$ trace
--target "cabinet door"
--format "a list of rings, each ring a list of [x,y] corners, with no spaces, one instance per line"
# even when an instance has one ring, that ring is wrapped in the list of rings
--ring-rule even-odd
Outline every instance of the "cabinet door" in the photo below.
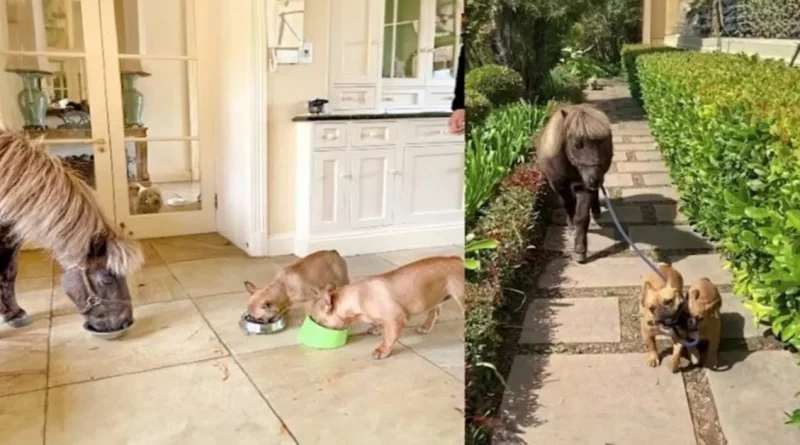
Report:
[[[376,84],[379,78],[379,56],[381,40],[381,25],[382,0],[331,0],[330,33],[330,55],[331,81],[335,84]]]
[[[393,86],[400,86],[423,85],[425,80],[423,70],[423,63],[427,54],[424,50],[424,31],[426,26],[424,22],[432,19],[425,7],[427,0],[380,0],[384,2],[383,27],[383,40],[381,76],[384,85]]]
[[[351,151],[351,170],[352,174],[350,188],[350,228],[365,228],[391,225],[393,221],[393,216],[395,196],[394,192],[396,147],[389,148],[373,148]]]
[[[422,70],[426,85],[433,86],[447,86],[454,89],[458,58],[460,48],[461,16],[463,5],[462,0],[425,0],[424,42],[422,50],[424,54]]]
[[[315,233],[347,230],[347,200],[349,171],[346,159],[346,152],[342,151],[320,152],[314,152],[313,159],[311,194],[311,230]]]
[[[401,195],[402,209],[400,217],[403,223],[433,224],[463,221],[464,165],[464,143],[451,143],[443,145],[406,146],[404,152]]]

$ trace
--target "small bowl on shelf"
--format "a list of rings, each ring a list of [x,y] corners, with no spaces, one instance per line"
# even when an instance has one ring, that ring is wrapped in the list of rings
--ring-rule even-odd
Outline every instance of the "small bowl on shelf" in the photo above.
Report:
[[[349,333],[347,329],[331,329],[323,326],[314,321],[310,316],[307,316],[299,332],[298,339],[300,343],[306,346],[317,349],[334,349],[342,347],[346,344]]]
[[[279,316],[269,320],[262,320],[253,318],[245,311],[240,318],[239,322],[239,326],[248,334],[262,335],[276,333],[284,330],[286,326],[285,319],[281,316]]]

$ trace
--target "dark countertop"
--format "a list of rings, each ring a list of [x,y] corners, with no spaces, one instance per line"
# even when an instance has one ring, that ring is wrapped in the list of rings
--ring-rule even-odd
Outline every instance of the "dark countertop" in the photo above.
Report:
[[[328,121],[372,120],[387,119],[402,119],[425,118],[449,118],[452,112],[442,111],[422,111],[420,112],[404,112],[384,113],[368,112],[348,114],[337,114],[305,115],[297,116],[292,119],[293,122]]]

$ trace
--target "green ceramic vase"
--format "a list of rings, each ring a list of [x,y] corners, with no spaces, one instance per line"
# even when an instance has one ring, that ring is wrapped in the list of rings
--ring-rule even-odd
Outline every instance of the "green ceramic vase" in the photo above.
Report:
[[[137,90],[135,86],[135,82],[138,76],[137,74],[121,74],[122,86],[123,114],[125,127],[139,126],[143,126],[142,119],[144,100],[142,93]]]
[[[26,128],[45,128],[46,124],[46,115],[48,104],[48,99],[40,88],[40,80],[43,74],[36,72],[18,72],[17,74],[23,79],[24,87],[17,97],[18,106],[24,119]]]

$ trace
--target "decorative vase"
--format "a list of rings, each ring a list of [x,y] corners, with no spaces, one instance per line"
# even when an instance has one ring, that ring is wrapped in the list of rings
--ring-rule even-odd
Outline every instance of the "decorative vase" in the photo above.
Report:
[[[144,99],[142,93],[135,88],[135,82],[139,75],[135,73],[125,73],[121,75],[124,125],[128,127],[136,126],[143,127],[142,118]]]
[[[23,79],[24,87],[17,97],[17,102],[20,110],[25,122],[25,129],[46,129],[46,114],[49,100],[41,90],[39,81],[45,73],[32,71],[18,71],[17,74]]]

